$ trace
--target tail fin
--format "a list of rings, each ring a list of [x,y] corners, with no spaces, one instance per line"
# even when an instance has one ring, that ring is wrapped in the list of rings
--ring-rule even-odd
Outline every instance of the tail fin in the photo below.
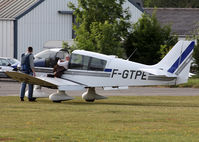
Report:
[[[194,41],[178,41],[176,45],[172,48],[166,56],[157,64],[155,66],[159,68],[164,68],[162,69],[167,70],[168,73],[174,74],[178,76],[177,79],[176,84],[179,84],[187,82],[190,69],[191,62],[193,50],[194,48]]]

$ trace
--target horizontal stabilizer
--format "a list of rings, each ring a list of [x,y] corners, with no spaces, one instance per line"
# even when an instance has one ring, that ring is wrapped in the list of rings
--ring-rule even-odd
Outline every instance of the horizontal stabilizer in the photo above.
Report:
[[[177,77],[177,75],[169,73],[170,72],[165,71],[162,69],[140,69],[140,70],[153,75],[159,76],[172,77]]]

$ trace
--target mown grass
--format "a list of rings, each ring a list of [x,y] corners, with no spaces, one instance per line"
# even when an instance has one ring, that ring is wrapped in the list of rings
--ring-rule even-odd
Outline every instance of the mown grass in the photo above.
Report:
[[[176,88],[199,88],[199,77],[191,77],[193,78],[189,78],[187,83],[177,85],[173,85],[159,86],[152,86],[155,87],[161,87]]]
[[[198,77],[196,78],[192,77],[194,78],[190,78],[187,83],[176,86],[179,87],[188,87],[195,88],[199,88],[199,78]]]
[[[33,142],[61,142],[59,141],[69,142],[137,142],[197,142],[199,138],[199,96],[191,96],[183,97],[179,96],[165,97],[167,96],[143,97],[125,96],[123,97],[110,97],[109,99],[97,101],[93,103],[86,103],[79,97],[72,101],[57,103],[53,103],[47,99],[38,99],[37,102],[20,102],[17,97],[0,97],[0,141]]]

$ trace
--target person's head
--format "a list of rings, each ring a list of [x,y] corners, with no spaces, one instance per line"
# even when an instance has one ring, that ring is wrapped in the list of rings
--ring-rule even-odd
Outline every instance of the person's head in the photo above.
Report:
[[[69,61],[70,60],[70,56],[66,56],[66,61]]]
[[[28,48],[28,52],[31,53],[33,52],[33,49],[30,45]]]

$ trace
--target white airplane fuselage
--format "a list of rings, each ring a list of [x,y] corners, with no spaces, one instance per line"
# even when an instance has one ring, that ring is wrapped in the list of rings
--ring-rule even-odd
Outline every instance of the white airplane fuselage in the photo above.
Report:
[[[73,52],[71,58],[69,68],[62,77],[63,78],[76,82],[80,84],[85,84],[89,87],[117,87],[134,86],[157,85],[170,85],[179,84],[187,82],[189,73],[192,55],[194,47],[194,42],[190,41],[179,41],[161,61],[155,65],[146,65],[118,58],[114,56],[110,56],[82,50],[77,50]]]
[[[176,77],[156,77],[156,76],[149,73],[143,71],[138,69],[146,68],[150,68],[152,67],[148,66],[129,61],[115,58],[116,59],[110,59],[107,64],[104,71],[97,71],[81,70],[69,69],[64,73],[65,74],[61,77],[78,83],[85,84],[86,84],[90,87],[101,87],[105,86],[109,87],[130,86],[152,85],[171,85],[175,84]]]
[[[87,87],[113,87],[111,88],[134,86],[159,85],[173,85],[183,83],[188,80],[188,75],[190,68],[190,62],[194,46],[194,42],[188,41],[179,41],[172,49],[158,64],[154,65],[146,65],[122,59],[115,56],[110,55],[106,55],[88,51],[80,50],[76,50],[72,52],[71,57],[69,62],[69,66],[67,71],[65,71],[61,78]]]

